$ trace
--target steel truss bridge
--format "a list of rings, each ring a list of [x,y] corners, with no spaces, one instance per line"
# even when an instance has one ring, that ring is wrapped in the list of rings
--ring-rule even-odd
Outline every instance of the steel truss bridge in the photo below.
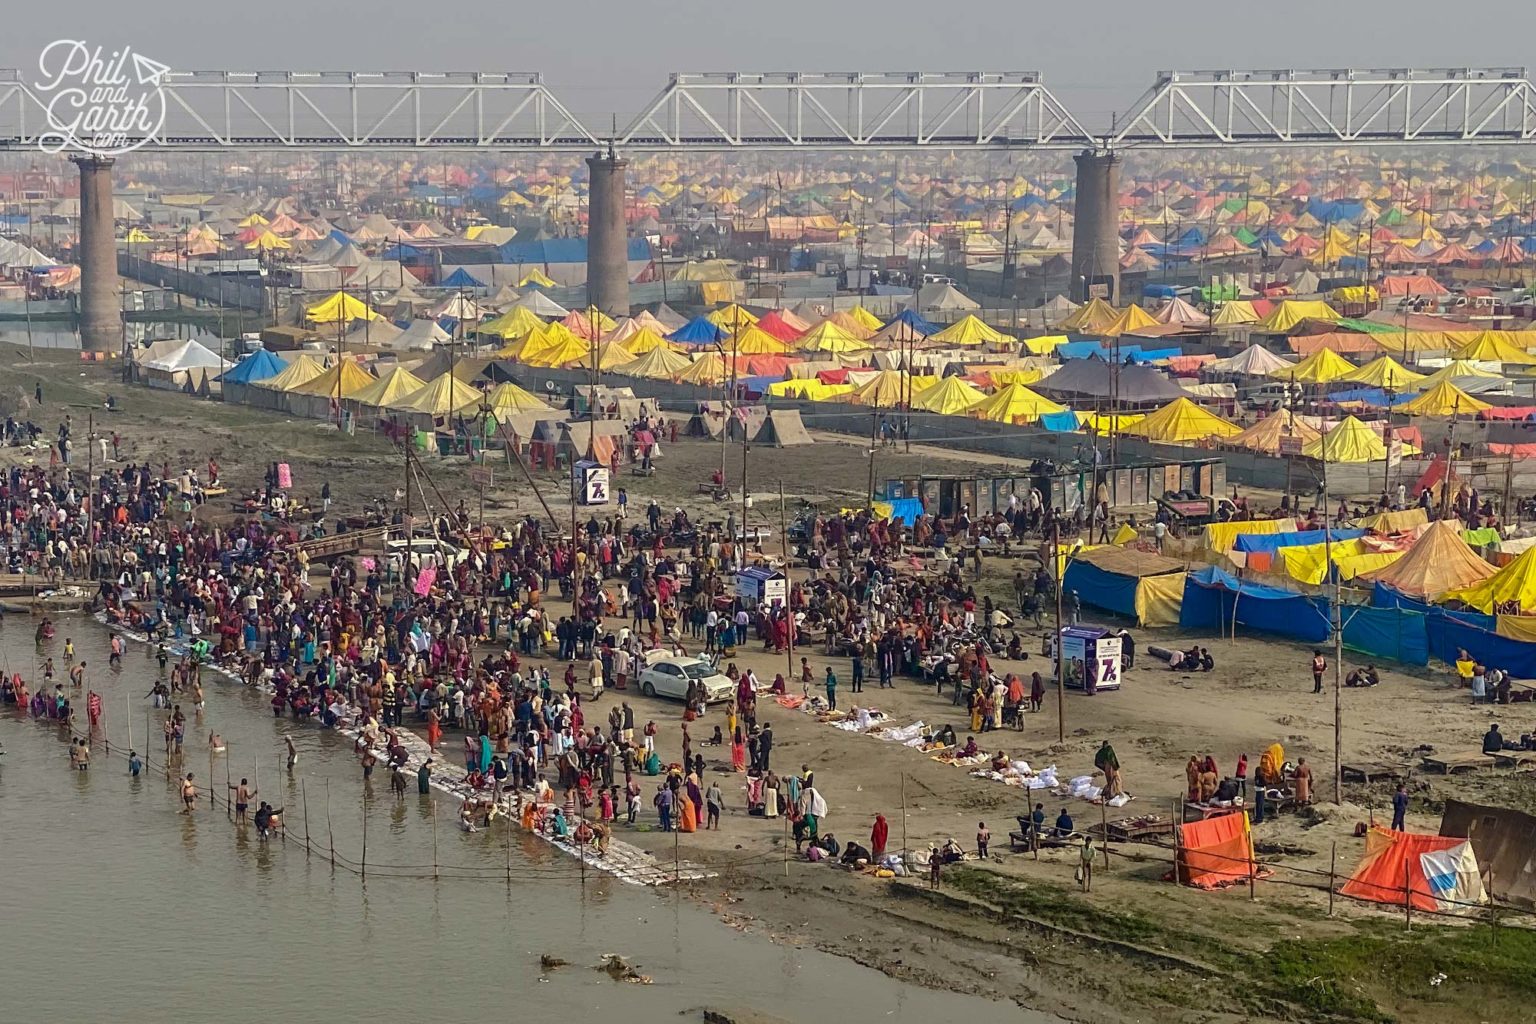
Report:
[[[1053,94],[1037,72],[874,72],[677,73],[627,124],[600,131],[582,123],[535,72],[430,72],[170,71],[160,79],[166,114],[160,129],[142,143],[146,152],[251,149],[274,151],[427,149],[498,153],[585,152],[610,144],[625,151],[1075,150],[1113,151],[1215,147],[1350,147],[1441,144],[1515,144],[1536,141],[1536,94],[1524,68],[1466,68],[1166,72],[1106,130],[1090,130]],[[48,96],[20,71],[0,71],[0,151],[34,149],[49,132]]]

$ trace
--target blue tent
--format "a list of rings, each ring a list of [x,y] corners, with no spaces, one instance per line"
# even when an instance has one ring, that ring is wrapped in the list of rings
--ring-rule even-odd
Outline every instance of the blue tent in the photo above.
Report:
[[[1239,624],[1255,631],[1272,633],[1312,643],[1321,643],[1330,638],[1329,602],[1323,598],[1240,580],[1216,567],[1207,567],[1187,575],[1180,617],[1180,628],[1215,630],[1223,633]]]
[[[724,330],[703,316],[699,316],[668,336],[669,340],[678,341],[693,345],[705,345],[724,340],[728,335]]]
[[[442,287],[463,289],[485,289],[486,285],[474,277],[464,267],[460,267],[440,283]]]
[[[271,378],[282,372],[287,366],[286,361],[266,349],[259,349],[215,379],[222,383],[246,384]]]
[[[916,332],[926,337],[938,331],[938,326],[928,321],[913,310],[907,308],[897,315],[892,322],[899,322],[906,325]]]
[[[1234,549],[1245,552],[1267,552],[1272,554],[1282,547],[1301,546],[1324,543],[1329,531],[1318,530],[1287,532],[1263,535],[1257,534],[1240,534],[1235,538]],[[1337,543],[1355,539],[1367,534],[1365,529],[1332,529],[1332,540]]]

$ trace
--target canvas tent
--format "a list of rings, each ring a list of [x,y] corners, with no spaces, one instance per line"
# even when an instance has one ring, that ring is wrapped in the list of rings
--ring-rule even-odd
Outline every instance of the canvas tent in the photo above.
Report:
[[[805,428],[799,410],[779,409],[770,409],[753,439],[754,443],[783,447],[811,444],[813,440]]]
[[[1204,889],[1213,889],[1246,882],[1257,875],[1249,818],[1246,810],[1176,826],[1180,832],[1175,872],[1178,883]]]
[[[1494,575],[1498,570],[1476,554],[1463,538],[1455,520],[1437,520],[1429,525],[1409,550],[1403,556],[1385,568],[1365,574],[1367,578],[1401,593],[1425,601],[1435,601],[1447,592],[1474,585]]]
[[[1472,843],[1465,838],[1392,831],[1377,826],[1366,834],[1366,852],[1350,877],[1339,890],[1342,895],[1364,900],[1414,908],[1426,912],[1467,914],[1488,902]]]
[[[227,360],[194,339],[182,341],[172,340],[157,342],[135,354],[137,375],[151,387],[178,390],[189,390],[206,395],[210,382],[228,366]]]
[[[1076,592],[1084,604],[1133,619],[1141,626],[1178,626],[1184,587],[1184,564],[1171,559],[1138,550],[1110,545],[1081,550],[1068,562],[1062,584],[1066,592]]]

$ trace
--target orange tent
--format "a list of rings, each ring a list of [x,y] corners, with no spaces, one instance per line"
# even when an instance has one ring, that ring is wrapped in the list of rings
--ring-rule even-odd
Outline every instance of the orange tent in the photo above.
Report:
[[[1409,897],[1414,908],[1426,912],[1464,913],[1488,901],[1471,843],[1467,838],[1391,831],[1374,826],[1367,835],[1366,852],[1353,874],[1340,890],[1340,894],[1364,900],[1402,906]]]
[[[1179,883],[1207,889],[1219,888],[1247,881],[1256,872],[1249,821],[1246,810],[1196,822],[1186,823],[1180,827],[1180,841],[1177,857],[1176,878]]]

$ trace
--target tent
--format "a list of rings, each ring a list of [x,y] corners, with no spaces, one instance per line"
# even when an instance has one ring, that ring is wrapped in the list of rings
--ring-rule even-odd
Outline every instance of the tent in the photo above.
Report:
[[[1056,371],[1039,383],[1036,389],[1045,393],[1073,398],[1108,399],[1114,393],[1116,382],[1109,363],[1099,356],[1065,360]],[[1137,405],[1162,404],[1188,395],[1181,387],[1159,370],[1140,364],[1129,364],[1118,369],[1118,394],[1121,405]]]
[[[958,415],[984,401],[986,397],[972,385],[957,377],[951,376],[913,396],[911,403],[913,409],[948,415]]]
[[[1486,885],[1491,896],[1530,909],[1536,908],[1536,817],[1509,808],[1471,804],[1452,799],[1446,799],[1440,829],[1441,837],[1469,838],[1479,866],[1486,874]]]
[[[704,319],[728,331],[735,331],[738,325],[744,328],[757,323],[758,318],[743,307],[735,303],[731,303],[707,314]]]
[[[452,374],[446,373],[437,377],[421,388],[390,405],[392,411],[427,414],[436,418],[458,413],[478,411],[483,397],[479,390],[465,383]]]
[[[413,319],[409,326],[388,342],[388,347],[395,350],[412,351],[422,351],[429,350],[435,345],[445,343],[451,340],[451,336],[432,319]]]
[[[1337,379],[1338,381],[1356,383],[1377,388],[1391,388],[1399,391],[1404,389],[1404,385],[1423,380],[1425,375],[1408,370],[1389,355],[1385,354]]]
[[[653,379],[673,379],[692,365],[688,357],[664,347],[650,349],[630,363],[616,368],[614,372],[629,376]]]
[[[1472,842],[1460,837],[1389,831],[1378,826],[1367,832],[1365,854],[1350,877],[1339,890],[1342,896],[1400,906],[1410,905],[1419,911],[1464,914],[1488,902]]]
[[[1262,632],[1272,633],[1311,643],[1322,643],[1330,637],[1329,604],[1326,598],[1316,597],[1238,579],[1217,567],[1209,566],[1186,575],[1179,625],[1181,629],[1215,631],[1224,634],[1240,625]]]
[[[726,352],[748,355],[781,354],[787,353],[790,349],[788,345],[767,332],[760,329],[754,324],[743,328],[741,332],[726,340],[722,346]]]
[[[1120,313],[1112,322],[1096,330],[1085,332],[1099,335],[1108,338],[1117,338],[1140,329],[1158,326],[1158,322],[1154,317],[1139,306],[1131,305]]]
[[[964,318],[927,337],[930,343],[968,347],[986,344],[1003,345],[1013,345],[1016,339],[990,327],[973,314],[967,314]]]
[[[1322,436],[1304,445],[1302,453],[1305,457],[1335,463],[1361,463],[1386,460],[1387,456],[1386,446],[1380,434],[1356,417],[1348,416]],[[1417,450],[1404,443],[1403,449],[1405,454],[1416,454]]]
[[[1206,365],[1205,369],[1212,371],[1247,376],[1263,377],[1274,375],[1279,371],[1287,373],[1294,369],[1295,364],[1258,345],[1251,345],[1242,352],[1228,358],[1216,360]]]
[[[227,360],[194,339],[182,340],[172,339],[156,343],[136,354],[136,371],[150,386],[174,389],[191,389],[202,394],[214,373],[221,371],[229,365]]]
[[[650,326],[642,326],[634,332],[623,339],[625,348],[637,357],[658,350],[664,350],[671,351],[671,345]]]
[[[554,301],[542,292],[535,290],[525,293],[514,308],[524,308],[542,318],[557,319],[568,315],[570,311]],[[526,277],[519,284],[519,288],[529,283],[530,278]]]
[[[994,394],[968,410],[969,415],[995,422],[1022,424],[1036,421],[1043,415],[1065,412],[1067,408],[1049,400],[1020,383],[1014,382],[1005,385]]]
[[[1283,334],[1290,331],[1304,320],[1309,319],[1337,322],[1343,316],[1325,302],[1318,300],[1284,300],[1274,307],[1268,316],[1254,325],[1254,330],[1262,333]]]
[[[1154,312],[1153,317],[1158,323],[1169,324],[1182,324],[1194,326],[1204,326],[1210,323],[1210,317],[1180,297],[1174,296],[1169,298]]]
[[[381,377],[349,396],[354,401],[361,405],[379,407],[389,406],[424,388],[427,383],[404,367],[396,366]]]
[[[706,317],[697,317],[669,335],[667,339],[695,346],[715,344],[727,337],[727,332]]]
[[[1536,365],[1536,358],[1510,341],[1506,332],[1484,330],[1473,339],[1451,353],[1451,358],[1461,360],[1494,362],[1524,365]]]
[[[1120,312],[1100,298],[1094,296],[1088,302],[1060,321],[1057,325],[1060,329],[1086,334],[1095,334],[1116,321]]]
[[[500,418],[508,414],[536,411],[548,411],[550,407],[543,399],[510,381],[506,381],[494,388],[487,397],[487,403],[492,413]]]
[[[375,378],[352,359],[344,359],[322,373],[288,390],[290,394],[321,396],[332,398],[352,398],[359,392],[375,382]]]
[[[306,317],[311,323],[324,324],[335,323],[339,321],[348,322],[359,318],[378,319],[379,315],[372,310],[362,301],[342,291],[338,291],[319,303],[306,307]]]
[[[803,334],[795,344],[795,350],[803,352],[821,352],[832,353],[865,352],[872,350],[871,344],[854,336],[828,319]]]
[[[1138,423],[1122,428],[1122,435],[1144,437],[1152,441],[1177,444],[1185,444],[1211,437],[1227,438],[1242,433],[1242,428],[1202,408],[1186,398],[1179,398],[1148,415]]]
[[[526,306],[516,305],[501,315],[477,325],[475,329],[477,334],[502,338],[514,338],[526,336],[530,331],[541,330],[546,326],[546,322]]]
[[[1080,550],[1068,563],[1062,583],[1065,592],[1076,592],[1084,604],[1136,620],[1140,626],[1177,626],[1184,590],[1184,564],[1149,552],[1109,545]]]
[[[1235,326],[1251,324],[1257,324],[1261,318],[1251,302],[1240,300],[1232,300],[1224,303],[1211,319],[1211,326]]]
[[[1292,367],[1277,368],[1269,373],[1270,377],[1298,383],[1322,384],[1344,379],[1358,369],[1331,349],[1320,348]]]
[[[1400,414],[1414,416],[1447,417],[1475,413],[1492,408],[1491,404],[1472,397],[1448,381],[1442,381],[1410,401],[1394,406],[1393,411]]]
[[[950,283],[930,283],[922,286],[908,305],[909,309],[918,312],[932,311],[971,310],[980,308],[980,304],[963,294]]]
[[[1401,593],[1428,602],[1438,601],[1447,592],[1474,586],[1494,575],[1498,570],[1476,554],[1463,538],[1455,520],[1439,520],[1430,524],[1404,556],[1385,568],[1363,574],[1367,578]]]
[[[1442,382],[1454,383],[1458,379],[1466,378],[1483,379],[1500,379],[1501,374],[1483,369],[1476,363],[1464,360],[1454,360],[1426,376],[1419,384],[1427,390]]]
[[[1467,586],[1447,591],[1438,600],[1442,602],[1459,602],[1486,614],[1527,614],[1536,609],[1536,545],[1520,553],[1511,561],[1486,578]]]
[[[1258,876],[1254,855],[1249,817],[1246,809],[1233,813],[1178,825],[1179,837],[1175,876],[1179,883],[1205,889],[1213,889],[1246,882]]]
[[[903,405],[908,399],[908,380],[905,372],[893,370],[882,370],[847,396],[849,401],[857,404],[881,408],[893,408]],[[918,379],[913,377],[910,386],[911,395],[915,399],[924,389],[918,385]]]
[[[265,348],[257,350],[246,357],[238,364],[225,372],[217,380],[222,383],[248,384],[268,379],[283,371],[288,364],[281,358]]]
[[[1257,423],[1238,434],[1225,438],[1222,445],[1274,455],[1280,454],[1281,439],[1287,437],[1298,437],[1303,446],[1321,436],[1319,430],[1288,412],[1282,411],[1263,418]]]
[[[622,342],[611,341],[602,343],[597,346],[596,364],[599,371],[614,371],[621,367],[634,361],[636,357]],[[591,359],[586,364],[591,366]]]
[[[688,367],[677,374],[675,378],[678,382],[707,386],[718,386],[726,377],[726,366],[721,356],[715,352],[706,352],[693,361]]]
[[[765,444],[777,447],[795,446],[809,444],[813,441],[804,425],[799,410],[777,409],[769,409],[767,415],[753,440],[756,444]]]
[[[308,353],[300,353],[280,373],[256,383],[258,387],[275,391],[286,392],[325,372],[325,364]]]

